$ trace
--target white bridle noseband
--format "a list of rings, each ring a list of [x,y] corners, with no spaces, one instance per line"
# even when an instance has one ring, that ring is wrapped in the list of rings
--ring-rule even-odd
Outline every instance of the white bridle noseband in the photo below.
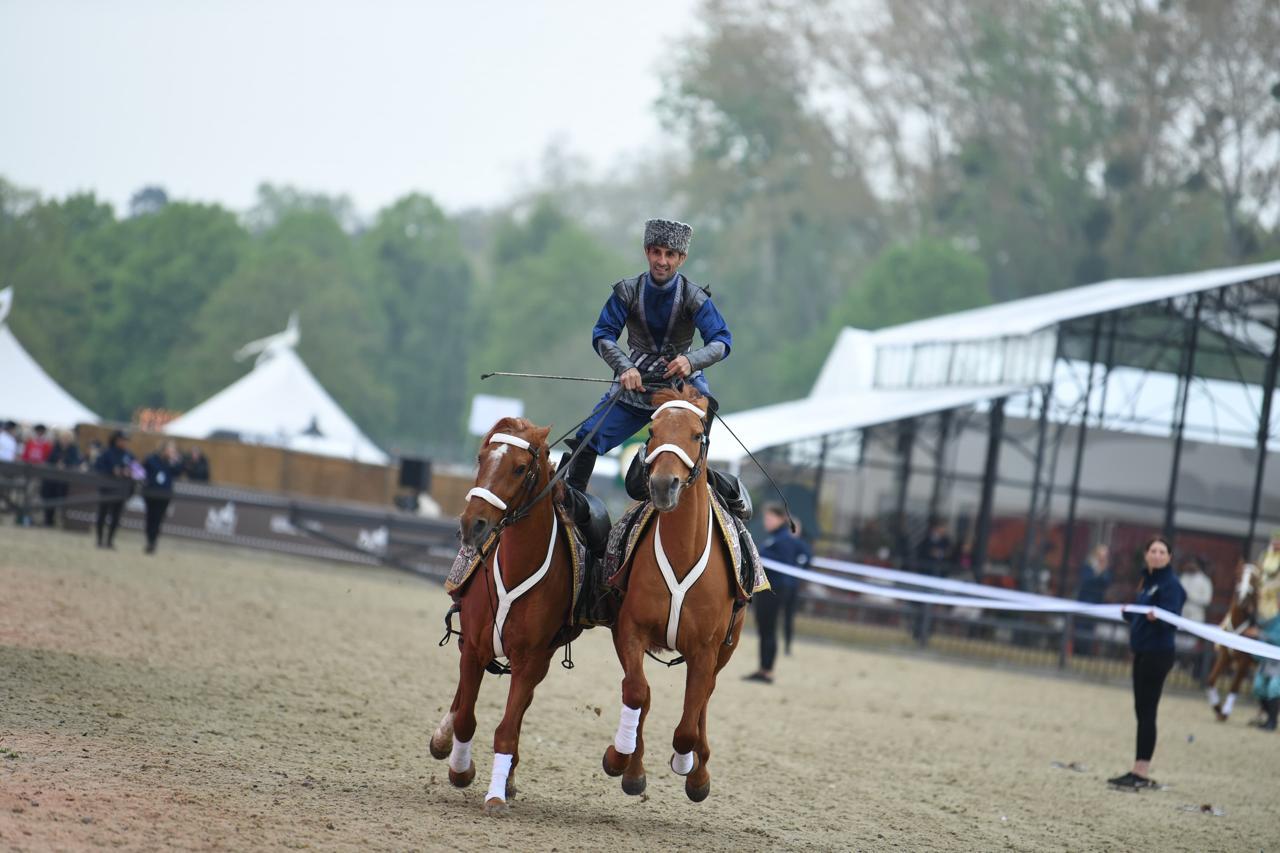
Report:
[[[649,466],[661,453],[670,452],[677,456],[683,463],[691,469],[695,467],[695,463],[689,456],[685,450],[674,444],[663,444],[651,451],[644,459],[644,463]],[[694,404],[684,400],[675,400],[664,403],[656,409],[651,417],[651,421],[656,419],[664,411],[674,409],[683,409],[693,412],[701,419],[705,417],[706,413]]]
[[[480,487],[474,487],[467,493],[466,500],[468,501],[474,498],[479,498],[502,511],[507,511],[508,504],[488,489]],[[527,451],[532,449],[530,443],[522,438],[503,433],[495,433],[490,438],[488,444],[501,444],[514,446]]]

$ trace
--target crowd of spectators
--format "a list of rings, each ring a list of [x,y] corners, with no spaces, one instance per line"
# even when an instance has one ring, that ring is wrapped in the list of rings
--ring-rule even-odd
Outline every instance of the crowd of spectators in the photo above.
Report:
[[[127,499],[140,488],[146,511],[146,553],[153,553],[171,499],[174,481],[182,476],[193,482],[208,482],[210,478],[210,461],[195,445],[184,455],[173,441],[168,441],[140,462],[129,449],[129,435],[123,431],[114,432],[105,446],[95,439],[83,451],[74,433],[69,431],[51,431],[41,423],[23,431],[13,420],[0,423],[0,462],[17,462],[71,472],[93,472],[105,478],[98,487],[99,497],[95,526],[98,547],[112,548]],[[67,478],[53,476],[41,480],[38,485],[39,503],[43,504],[42,522],[45,527],[57,527],[60,511],[71,492],[71,484]],[[19,513],[18,524],[31,527],[36,521],[32,517]],[[20,507],[30,502],[15,498],[12,502]]]

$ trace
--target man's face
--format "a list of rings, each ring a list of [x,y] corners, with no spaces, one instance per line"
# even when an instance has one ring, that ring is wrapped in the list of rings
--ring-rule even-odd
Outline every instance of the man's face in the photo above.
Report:
[[[785,516],[774,512],[770,510],[765,512],[763,518],[763,523],[766,531],[771,533],[775,532],[783,527],[785,523]]]
[[[673,277],[688,256],[670,248],[657,245],[646,247],[646,254],[649,265],[650,275],[654,282],[661,284],[665,283]]]

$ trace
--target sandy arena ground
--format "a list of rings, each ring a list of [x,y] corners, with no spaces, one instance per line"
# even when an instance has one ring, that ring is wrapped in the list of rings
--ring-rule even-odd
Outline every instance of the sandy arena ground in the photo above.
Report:
[[[649,667],[654,689],[646,797],[628,798],[599,768],[617,720],[620,672],[605,631],[590,631],[575,647],[576,670],[552,669],[525,721],[518,796],[507,819],[490,819],[480,813],[506,681],[486,679],[476,739],[477,781],[466,791],[449,787],[444,763],[430,759],[426,740],[454,691],[457,648],[436,648],[447,598],[435,585],[394,572],[327,565],[166,540],[155,558],[142,557],[140,538],[122,533],[117,552],[97,551],[86,537],[0,526],[0,849],[321,849],[716,850],[1256,850],[1280,848],[1280,738],[1245,728],[1246,713],[1221,726],[1195,697],[1166,697],[1155,774],[1169,789],[1140,795],[1108,791],[1103,778],[1128,769],[1134,733],[1129,693],[1123,689],[814,643],[800,643],[773,687],[740,681],[755,660],[755,639],[747,640],[723,677],[711,704],[712,795],[693,805],[666,764],[684,673]],[[1223,807],[1222,818],[1179,810],[1200,803]],[[1052,768],[1054,761],[1083,763],[1085,772]]]

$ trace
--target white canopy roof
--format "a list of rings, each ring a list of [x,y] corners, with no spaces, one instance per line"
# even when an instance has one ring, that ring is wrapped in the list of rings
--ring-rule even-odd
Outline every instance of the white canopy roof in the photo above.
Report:
[[[284,447],[299,451],[352,459],[373,464],[386,464],[389,457],[368,439],[321,385],[292,348],[284,346],[273,348],[260,359],[251,372],[166,426],[166,433],[202,439],[220,431],[237,432],[243,440]]]
[[[30,355],[3,321],[12,302],[12,287],[0,292],[0,419],[10,419],[31,424],[40,423],[57,427],[70,427],[80,423],[92,423],[100,420],[98,416],[73,397],[48,375]]]
[[[811,397],[749,410],[723,417],[729,427],[748,448],[755,451],[840,432],[893,422],[929,413],[967,406],[1026,390],[1023,386],[984,386],[936,389],[866,390],[833,397]],[[713,427],[709,458],[715,461],[734,462],[746,457],[745,451],[725,431],[717,433]]]
[[[903,324],[874,332],[876,346],[1031,335],[1035,332],[1069,320],[1127,308],[1224,286],[1280,275],[1280,261],[1169,276],[1114,280],[1067,289]]]
[[[1055,362],[1057,326],[1062,322],[1280,275],[1280,261],[1171,276],[1113,280],[908,323],[872,332],[848,328],[841,332],[807,398],[726,415],[725,420],[753,452],[835,433],[970,405],[1024,391],[1049,380],[1056,372],[1088,369]],[[1262,389],[1209,380],[1194,392],[1188,412],[1188,431],[1203,440],[1246,445],[1249,422],[1255,424]],[[1131,369],[1116,369],[1111,378],[1119,386],[1130,385],[1131,412],[1114,412],[1108,404],[1108,427],[1124,431],[1165,433],[1178,378]],[[746,455],[726,434],[712,441],[711,459],[736,462]],[[1058,393],[1067,394],[1066,375],[1060,375]]]

